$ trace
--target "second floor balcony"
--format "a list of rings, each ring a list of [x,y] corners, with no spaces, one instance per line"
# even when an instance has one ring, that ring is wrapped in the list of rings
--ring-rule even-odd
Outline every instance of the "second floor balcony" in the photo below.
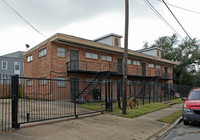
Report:
[[[114,63],[113,62],[101,63],[90,61],[70,61],[66,63],[67,68],[67,72],[85,72],[90,73],[103,72],[110,71],[110,72],[118,75],[122,75],[123,73],[123,68],[122,64]],[[135,65],[128,65],[127,68],[127,72],[128,76],[135,76],[148,77],[159,76],[164,78],[171,79],[173,78],[172,74],[168,72],[164,72],[163,70],[153,69],[150,70],[145,68],[137,68],[133,66]]]

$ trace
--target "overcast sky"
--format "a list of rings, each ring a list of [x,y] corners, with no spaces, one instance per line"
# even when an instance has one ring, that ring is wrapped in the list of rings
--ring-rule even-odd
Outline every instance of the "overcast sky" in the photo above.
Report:
[[[125,0],[55,0],[57,1],[49,0],[0,0],[0,38],[1,44],[0,51],[0,55],[2,55],[16,51],[27,51],[25,44],[28,44],[33,47],[56,33],[62,33],[79,37],[92,40],[104,35],[111,33],[115,33],[124,36],[124,7]],[[160,19],[156,15],[143,0],[129,0],[129,49],[136,50],[142,48],[145,41],[149,42],[150,45],[159,37],[164,36],[170,36],[175,32]],[[185,29],[192,38],[200,39],[200,14],[173,7],[169,5],[170,8]],[[180,35],[184,38],[186,35],[170,13],[163,3],[158,0],[148,0]],[[187,9],[200,12],[199,8],[200,2],[199,0],[165,0],[167,3]],[[7,3],[21,15],[26,20],[45,36],[43,36],[37,32],[12,11],[3,1]],[[122,44],[123,46],[123,39]]]

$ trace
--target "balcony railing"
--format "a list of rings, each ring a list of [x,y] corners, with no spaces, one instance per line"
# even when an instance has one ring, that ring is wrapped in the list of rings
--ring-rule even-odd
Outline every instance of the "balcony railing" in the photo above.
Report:
[[[119,64],[111,62],[104,63],[100,63],[89,61],[70,61],[66,63],[67,67],[67,72],[72,71],[84,71],[101,72],[109,71],[112,72],[117,72],[118,74],[122,74],[123,72],[122,64],[119,65]],[[165,71],[159,70],[146,70],[144,75],[141,68],[134,68],[134,66],[128,66],[127,69],[127,73],[128,75],[143,76],[158,76],[166,78],[172,79],[172,74],[168,73],[163,72]]]

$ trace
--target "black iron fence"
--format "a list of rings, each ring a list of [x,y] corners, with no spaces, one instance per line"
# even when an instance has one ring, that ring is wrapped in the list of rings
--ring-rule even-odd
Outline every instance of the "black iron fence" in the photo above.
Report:
[[[111,80],[111,82],[108,80],[104,80],[103,82],[93,81],[92,84],[88,81],[81,81],[77,79],[66,80],[58,79],[50,79],[32,78],[13,76],[0,76],[0,127],[1,131],[5,131],[11,128],[18,128],[21,124],[39,121],[68,117],[77,117],[81,115],[99,112],[103,112],[105,110],[112,111],[113,104],[113,100],[120,102],[122,95],[122,81],[118,80]],[[132,81],[128,81],[127,90],[127,98],[134,97],[138,100],[140,104],[144,104],[156,102],[161,102],[174,99],[174,98],[186,96],[190,89],[190,86],[179,85],[175,85],[167,83],[150,82]],[[84,92],[81,93],[83,85],[87,85],[91,84],[87,88]]]
[[[131,97],[136,98],[139,103],[143,105],[148,103],[161,102],[162,102],[175,99],[176,98],[182,97],[186,97],[190,89],[190,86],[182,85],[177,85],[169,83],[152,82],[134,81],[128,81],[127,88],[127,99],[129,99]],[[117,90],[113,89],[114,92],[118,94],[116,95],[118,96],[114,95],[114,100],[118,101],[118,105],[120,108],[120,103],[122,100],[122,81],[118,80],[119,81],[115,80],[114,82],[113,80],[113,85],[117,85]]]
[[[80,115],[82,115],[100,112],[101,113],[105,110],[111,110],[111,105],[112,101],[111,96],[111,82],[105,82],[98,85],[95,90],[91,91],[84,92],[79,96],[80,88],[83,84],[87,84],[87,81],[71,80],[52,79],[30,78],[14,76],[9,76],[7,80],[8,83],[0,83],[0,99],[0,113],[0,119],[1,123],[0,125],[1,131],[5,131],[14,128],[19,128],[20,125],[26,123],[42,121],[46,120],[62,118],[69,117],[76,117],[76,118]]]

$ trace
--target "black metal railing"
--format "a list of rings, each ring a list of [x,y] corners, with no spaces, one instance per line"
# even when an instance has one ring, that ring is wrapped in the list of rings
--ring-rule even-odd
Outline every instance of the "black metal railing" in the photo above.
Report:
[[[100,72],[107,71],[114,72],[120,74],[124,73],[123,72],[123,68],[121,64],[111,62],[107,62],[101,63],[89,61],[70,61],[66,63],[67,68],[67,72],[72,71],[83,71]],[[142,68],[136,68],[133,66],[128,65],[127,68],[127,74],[129,75],[142,76],[146,77],[147,76],[159,76],[164,78],[171,79],[173,78],[173,76],[170,72],[166,73],[162,70],[153,70],[155,69],[150,70],[146,70],[145,73],[147,74],[143,75],[142,74]]]

